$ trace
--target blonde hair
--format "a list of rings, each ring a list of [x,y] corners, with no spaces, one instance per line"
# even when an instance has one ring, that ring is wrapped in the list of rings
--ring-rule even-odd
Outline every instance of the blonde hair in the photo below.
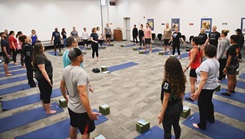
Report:
[[[229,32],[229,30],[222,30],[222,32],[221,33],[225,35],[223,36],[227,36],[227,35]]]

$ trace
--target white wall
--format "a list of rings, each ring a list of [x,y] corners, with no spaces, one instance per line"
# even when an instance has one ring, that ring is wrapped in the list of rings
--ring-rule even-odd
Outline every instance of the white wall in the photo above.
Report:
[[[0,31],[3,31],[5,29],[17,31],[22,31],[25,35],[30,35],[31,29],[35,29],[40,40],[51,40],[51,34],[54,30],[55,27],[58,27],[60,32],[63,27],[66,28],[67,33],[70,34],[73,26],[75,26],[79,32],[80,35],[85,26],[90,33],[93,26],[94,27],[101,26],[100,1],[98,0],[20,0],[0,0],[0,10],[1,16],[0,27]]]
[[[123,23],[122,19],[126,16],[130,17],[131,23],[131,30],[135,23],[139,28],[139,24],[143,23],[144,25],[150,18],[154,19],[154,24],[155,28],[154,31],[156,34],[163,31],[164,26],[160,24],[168,22],[171,23],[171,18],[180,18],[180,32],[188,38],[192,35],[198,35],[200,30],[201,18],[212,18],[212,25],[216,25],[218,27],[218,31],[221,31],[223,29],[229,29],[230,31],[229,35],[236,33],[234,30],[241,27],[241,18],[245,16],[245,9],[244,11],[245,0],[207,0],[203,1],[199,0],[118,0],[117,4],[117,8],[114,12],[112,8],[110,8],[110,12],[117,13],[116,17],[112,15],[109,17],[114,21],[118,21],[117,25],[123,27]],[[194,23],[194,25],[190,27],[189,23]],[[222,25],[222,23],[228,23],[228,25]],[[143,18],[145,15],[145,19]]]

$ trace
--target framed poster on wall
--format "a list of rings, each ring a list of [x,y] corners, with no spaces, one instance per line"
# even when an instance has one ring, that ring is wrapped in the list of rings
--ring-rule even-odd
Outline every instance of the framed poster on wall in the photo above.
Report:
[[[245,34],[245,18],[241,18],[241,26],[242,34]]]
[[[201,28],[204,28],[206,33],[210,33],[211,32],[212,24],[212,18],[201,18]]]
[[[179,32],[180,30],[180,18],[172,18],[171,21],[171,28],[173,32],[175,29],[175,27],[178,27]]]
[[[149,28],[151,28],[151,30],[154,30],[154,19],[147,19],[147,23],[149,24]]]

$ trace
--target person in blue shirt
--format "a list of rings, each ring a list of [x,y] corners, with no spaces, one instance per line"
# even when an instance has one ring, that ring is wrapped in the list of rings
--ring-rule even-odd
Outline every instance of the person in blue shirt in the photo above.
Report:
[[[71,37],[68,37],[66,41],[66,45],[67,49],[63,52],[62,61],[63,59],[63,64],[64,68],[71,64],[71,62],[68,56],[69,50],[75,47],[78,47],[78,41],[75,37],[69,36]],[[82,64],[81,62],[80,67],[83,67],[83,63]]]
[[[51,44],[53,40],[54,42],[54,50],[56,56],[56,49],[58,45],[59,49],[59,53],[61,53],[61,36],[59,30],[58,32],[58,28],[55,28],[55,31],[52,33]]]

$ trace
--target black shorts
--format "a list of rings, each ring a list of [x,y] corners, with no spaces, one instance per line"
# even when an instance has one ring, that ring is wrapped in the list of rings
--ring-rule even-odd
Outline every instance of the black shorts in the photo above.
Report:
[[[59,41],[54,41],[54,46],[59,46],[60,48],[61,42]]]
[[[9,64],[10,62],[10,60],[7,56],[3,55],[3,59],[5,60],[3,60],[5,64]]]
[[[227,74],[236,74],[236,72],[239,66],[237,65],[229,65],[227,68]]]
[[[169,43],[170,39],[164,39],[164,45],[168,45],[169,46],[171,44]]]
[[[151,44],[151,39],[149,38],[145,38],[145,44]]]
[[[110,34],[106,34],[106,38],[111,38],[111,35]]]
[[[84,135],[88,134],[94,131],[95,129],[95,125],[94,121],[90,119],[87,113],[83,113],[79,114],[74,112],[68,108],[69,113],[70,117],[70,125],[75,128],[78,128],[79,129],[81,134]]]
[[[189,76],[192,77],[197,78],[197,76],[195,70],[197,69],[190,69],[190,71]]]

